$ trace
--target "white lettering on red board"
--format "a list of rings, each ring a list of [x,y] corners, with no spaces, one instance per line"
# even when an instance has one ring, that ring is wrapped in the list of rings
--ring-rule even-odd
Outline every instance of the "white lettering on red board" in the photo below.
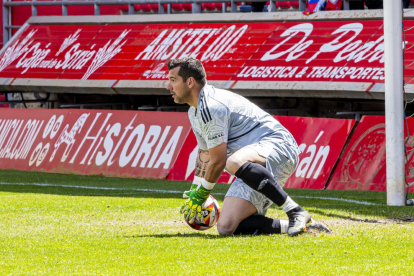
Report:
[[[280,43],[276,45],[269,51],[264,54],[261,58],[262,61],[272,60],[277,59],[282,56],[287,55],[286,60],[287,61],[295,60],[304,54],[304,50],[313,44],[313,40],[306,41],[309,36],[313,30],[313,25],[310,23],[305,23],[303,24],[299,24],[292,27],[286,30],[282,33],[280,37],[288,37]],[[299,42],[288,49],[284,51],[277,51],[279,47],[287,43],[290,39],[294,37],[299,34],[304,37]]]
[[[126,42],[127,40],[122,41],[125,37],[130,31],[131,30],[124,30],[120,36],[111,44],[111,40],[108,41],[105,46],[99,49],[94,57],[94,58],[92,62],[84,76],[83,75],[82,80],[85,80],[89,78],[89,76],[104,64],[111,59],[117,54],[122,51],[122,47]]]
[[[237,28],[233,25],[224,30],[217,28],[189,29],[180,29],[164,30],[140,53],[136,56],[135,60],[163,60],[180,58],[185,57],[191,57],[199,59],[202,61],[213,60],[213,61],[218,60],[225,54],[231,51],[233,47],[243,35],[249,26],[245,25],[240,28]],[[209,45],[206,51],[201,56],[201,50],[204,45]],[[211,37],[219,34],[219,36],[215,39]]]
[[[35,30],[29,33],[24,39],[19,42],[19,40],[15,40],[17,41],[12,45],[7,48],[5,52],[0,61],[0,72],[9,65],[17,59],[23,54],[27,53],[29,51],[29,47],[33,41],[31,39],[37,31]]]
[[[161,167],[165,169],[169,168],[182,132],[183,126],[178,126],[174,129],[170,126],[149,125],[143,124],[134,125],[135,117],[124,128],[120,122],[110,123],[109,122],[113,114],[109,113],[102,119],[102,113],[97,113],[94,117],[92,122],[84,134],[80,135],[81,131],[85,126],[86,121],[90,118],[90,114],[84,112],[71,127],[68,123],[61,131],[62,120],[62,116],[56,120],[55,116],[51,118],[44,131],[44,141],[40,142],[32,153],[29,164],[39,166],[45,159],[51,146],[46,140],[60,134],[54,144],[54,149],[48,161],[53,162],[56,154],[61,147],[66,147],[60,158],[61,164],[69,160],[68,164],[78,164],[87,166],[92,165],[100,166],[104,164],[108,167],[116,163],[116,166],[125,167],[157,168]],[[171,138],[167,139],[170,134]]]
[[[147,79],[156,78],[166,79],[168,76],[166,71],[162,70],[164,68],[165,64],[166,63],[158,63],[160,64],[156,65],[154,69],[145,71],[143,75],[143,76],[147,78]]]
[[[159,168],[168,169],[176,152],[177,145],[181,138],[183,126],[165,126],[140,123],[136,123],[136,114],[125,127],[119,122],[114,121],[112,113],[103,114],[99,113],[92,117],[89,113],[82,113],[73,125],[64,124],[64,116],[52,115],[46,125],[44,120],[0,119],[0,159],[19,159],[28,160],[29,166],[39,166],[44,162],[55,162],[88,166],[100,166],[105,164],[106,166],[151,168],[155,169]],[[94,120],[87,124],[88,120]],[[38,143],[34,144],[37,138]]]
[[[323,135],[324,131],[320,131],[319,136],[315,139],[314,144],[307,146],[306,144],[302,143],[299,147],[302,153],[300,155],[300,162],[295,172],[296,177],[317,179],[322,169],[326,162],[326,160],[330,152],[330,146],[320,146],[318,150],[316,143],[319,139]]]
[[[70,46],[77,40],[82,29],[78,29],[74,34],[69,35],[69,37],[65,38],[59,50],[55,55],[56,56],[57,56],[64,51]]]
[[[40,120],[33,120],[31,119],[26,122],[24,120],[12,119],[0,120],[0,158],[13,159],[26,159],[27,156],[33,144],[36,139],[44,121]]]
[[[361,23],[354,22],[344,24],[330,33],[331,40],[319,46],[315,44],[313,33],[315,26],[311,23],[301,23],[288,28],[280,35],[281,41],[261,56],[260,61],[268,61],[283,60],[287,63],[294,61],[303,60],[303,67],[291,66],[243,66],[237,77],[244,78],[300,78],[304,76],[311,78],[327,77],[338,79],[349,77],[353,79],[384,80],[383,69],[373,67],[384,63],[384,37],[380,35],[373,36],[368,39],[360,39],[364,27]],[[84,45],[77,42],[83,31],[79,29],[65,38],[56,54],[50,58],[51,43],[33,42],[37,30],[32,30],[22,39],[17,40],[6,49],[0,60],[0,72],[17,60],[15,67],[20,69],[22,75],[35,68],[85,70],[81,80],[85,80],[120,52],[127,41],[126,36],[132,30],[126,29],[114,40],[108,40],[104,46],[97,49],[96,44]],[[250,26],[246,24],[240,27],[233,25],[223,28],[164,29],[136,56],[134,60],[158,60],[162,61],[189,56],[205,61],[218,61],[227,53],[237,54],[237,43]],[[311,65],[327,53],[333,53],[332,64],[352,61],[352,65],[323,67]],[[165,77],[166,73],[160,63],[152,69],[144,71],[144,77],[149,79]],[[369,63],[373,63],[372,67],[364,67]],[[357,65],[363,61],[362,67]]]
[[[371,63],[377,61],[384,64],[384,37],[380,36],[374,41],[363,42],[362,40],[356,40],[363,29],[363,25],[360,23],[349,23],[340,27],[331,33],[333,40],[322,45],[319,49],[312,57],[307,59],[305,63],[308,64],[317,58],[320,54],[337,52],[337,54],[333,60],[334,64],[343,60],[358,62],[365,61]],[[261,58],[262,61],[275,60],[285,56],[285,61],[287,62],[298,59],[306,53],[306,49],[314,43],[314,40],[310,39],[309,38],[313,30],[313,25],[310,23],[302,23],[289,28],[282,33],[280,37],[285,38],[285,39],[264,54]],[[289,45],[289,41],[295,37],[301,37],[301,40],[291,46],[286,50],[282,51],[278,51],[279,48],[284,45]]]
[[[243,78],[257,78],[266,79],[277,78],[282,79],[297,78],[301,78],[304,76],[311,79],[340,79],[349,78],[353,80],[385,80],[385,68],[363,67],[327,67],[323,66],[307,67],[274,66],[244,66],[236,77]]]
[[[93,60],[81,79],[86,80],[93,73],[120,52],[122,51],[122,47],[126,42],[125,37],[131,30],[124,30],[115,41],[110,40],[102,47],[94,51],[95,45],[87,46],[83,46],[79,43],[77,43],[67,50],[64,56],[64,61],[58,58],[46,59],[51,50],[49,49],[50,43],[43,47],[39,41],[29,48],[33,41],[31,39],[36,31],[30,32],[21,42],[17,41],[7,49],[0,61],[0,72],[15,60],[19,58],[15,68],[22,68],[21,75],[25,74],[30,69],[37,68],[60,69],[68,69],[79,70],[83,69],[88,61]],[[62,52],[77,40],[82,30],[78,29],[75,33],[66,38],[56,54],[56,56]]]
[[[139,167],[154,168],[159,168],[162,163],[164,169],[169,167],[182,132],[183,126],[178,126],[174,131],[170,125],[164,127],[157,125],[148,126],[142,123],[134,127],[135,116],[129,124],[122,129],[122,125],[119,123],[109,124],[108,121],[112,114],[108,113],[103,123],[99,123],[100,127],[98,131],[92,134],[93,129],[98,120],[100,113],[98,113],[86,133],[72,158],[68,161],[73,164],[80,150],[83,149],[85,142],[91,143],[79,164],[84,164],[91,165],[94,159],[97,166],[105,163],[109,167],[117,161],[120,167],[124,167],[128,165],[131,167],[137,167],[139,162]],[[172,131],[173,133],[168,142],[166,138]],[[103,143],[103,150],[99,150],[102,143]]]
[[[64,162],[68,156],[75,142],[76,142],[75,135],[80,132],[87,119],[89,115],[85,113],[80,116],[72,127],[70,131],[66,131],[70,128],[68,123],[61,132],[58,138],[54,144],[54,150],[48,162],[52,162],[54,158],[57,151],[64,142],[66,144],[66,148],[61,158],[61,162]],[[50,128],[59,130],[63,120],[62,114],[55,123],[55,114],[49,121],[48,126],[54,126]],[[53,139],[57,131],[51,133],[50,138]],[[44,134],[43,138],[48,135],[48,129],[45,129],[46,136]]]

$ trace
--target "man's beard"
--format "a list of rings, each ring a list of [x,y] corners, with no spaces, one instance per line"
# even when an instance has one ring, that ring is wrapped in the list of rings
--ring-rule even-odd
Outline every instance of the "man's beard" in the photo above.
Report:
[[[176,95],[175,94],[174,102],[178,104],[184,104],[189,102],[190,96],[189,98],[190,94],[190,91],[189,90],[184,94],[182,95],[184,96],[179,97]]]

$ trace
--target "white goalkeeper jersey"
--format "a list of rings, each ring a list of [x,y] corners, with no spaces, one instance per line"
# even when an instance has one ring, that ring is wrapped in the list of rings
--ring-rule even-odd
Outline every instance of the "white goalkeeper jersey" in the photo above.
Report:
[[[263,139],[272,139],[277,143],[293,145],[297,147],[295,140],[288,130],[283,126],[273,117],[245,98],[239,95],[226,90],[218,89],[209,85],[205,85],[201,91],[199,96],[197,108],[191,107],[188,112],[190,121],[200,149],[205,150],[216,147],[224,142],[227,143],[227,153],[231,154],[243,147],[259,141]]]

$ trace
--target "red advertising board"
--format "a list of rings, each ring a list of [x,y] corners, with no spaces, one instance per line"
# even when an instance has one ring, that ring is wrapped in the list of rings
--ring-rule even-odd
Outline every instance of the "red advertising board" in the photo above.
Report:
[[[347,146],[343,155],[327,187],[328,189],[345,190],[359,190],[386,191],[386,169],[385,136],[385,116],[363,116],[352,136],[352,138]],[[414,182],[414,162],[413,158],[414,148],[414,118],[407,119],[410,136],[406,143],[408,167],[406,167],[407,177],[407,183]],[[408,191],[414,192],[414,186]]]
[[[145,24],[141,23],[121,24],[111,24],[29,25],[9,46],[0,57],[0,78],[31,78],[54,79],[99,80],[165,80],[167,71],[166,65],[169,59],[191,56],[202,61],[211,81],[296,81],[384,83],[384,48],[382,20],[318,21],[296,21],[275,22],[246,22]],[[406,82],[411,81],[413,74],[411,35],[409,29],[413,22],[407,21],[405,64]]]
[[[297,188],[320,189],[324,188],[329,176],[331,173],[334,165],[338,159],[347,138],[353,127],[356,120],[295,117],[275,116],[279,121],[292,133],[301,149],[300,162],[297,169],[287,182],[285,187],[290,188]],[[183,180],[192,181],[194,176],[195,162],[198,151],[196,139],[191,131],[178,157],[176,162],[172,168],[167,179],[174,180]],[[222,183],[231,183],[235,178],[225,171],[217,182]]]
[[[383,82],[384,77],[383,64],[383,50],[381,46],[383,41],[382,21],[376,21],[346,22],[342,21],[321,21],[317,22],[286,22],[282,24],[270,35],[268,39],[240,69],[236,77],[237,80],[267,80],[322,81]]]
[[[276,118],[291,132],[298,144],[302,152],[299,156],[299,164],[295,172],[288,180],[285,185],[286,188],[296,188],[319,189],[323,189],[325,186],[334,166],[355,123],[355,120],[343,119],[312,118],[306,117],[287,117],[277,116]]]
[[[182,113],[80,110],[32,110],[28,113],[15,109],[0,109],[0,169],[34,170],[51,172],[146,178],[162,178],[191,181],[193,177],[197,147],[186,113]],[[275,117],[292,132],[302,151],[298,168],[286,184],[286,188],[301,188],[320,189],[324,187],[355,122],[354,120],[290,117]],[[327,187],[329,189],[349,189],[385,191],[385,130],[384,117],[364,116],[358,125]],[[408,127],[410,136],[407,140],[407,182],[414,182],[414,118],[408,118]],[[235,178],[224,172],[218,182],[223,183],[231,183]],[[414,188],[410,187],[410,192],[414,192]]]
[[[186,113],[134,112],[130,111],[64,110],[47,110],[35,109],[27,112],[17,109],[0,109],[0,169],[34,170],[50,172],[83,174],[145,178],[165,178],[176,159],[190,130],[190,125]]]

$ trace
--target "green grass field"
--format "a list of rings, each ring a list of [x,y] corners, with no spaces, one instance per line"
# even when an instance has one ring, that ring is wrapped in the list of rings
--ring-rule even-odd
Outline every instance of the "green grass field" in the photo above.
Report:
[[[215,228],[200,233],[187,226],[178,211],[183,202],[182,193],[190,184],[186,182],[176,182],[97,177],[10,171],[0,171],[0,275],[412,275],[414,270],[414,206],[392,207],[386,205],[386,193],[371,192],[311,190],[287,190],[293,199],[309,210],[315,219],[325,221],[334,232],[329,234],[312,232],[291,238],[286,235],[277,235],[234,237],[220,237]],[[221,204],[228,185],[217,184],[213,193]],[[267,215],[286,219],[286,214],[273,206]]]

